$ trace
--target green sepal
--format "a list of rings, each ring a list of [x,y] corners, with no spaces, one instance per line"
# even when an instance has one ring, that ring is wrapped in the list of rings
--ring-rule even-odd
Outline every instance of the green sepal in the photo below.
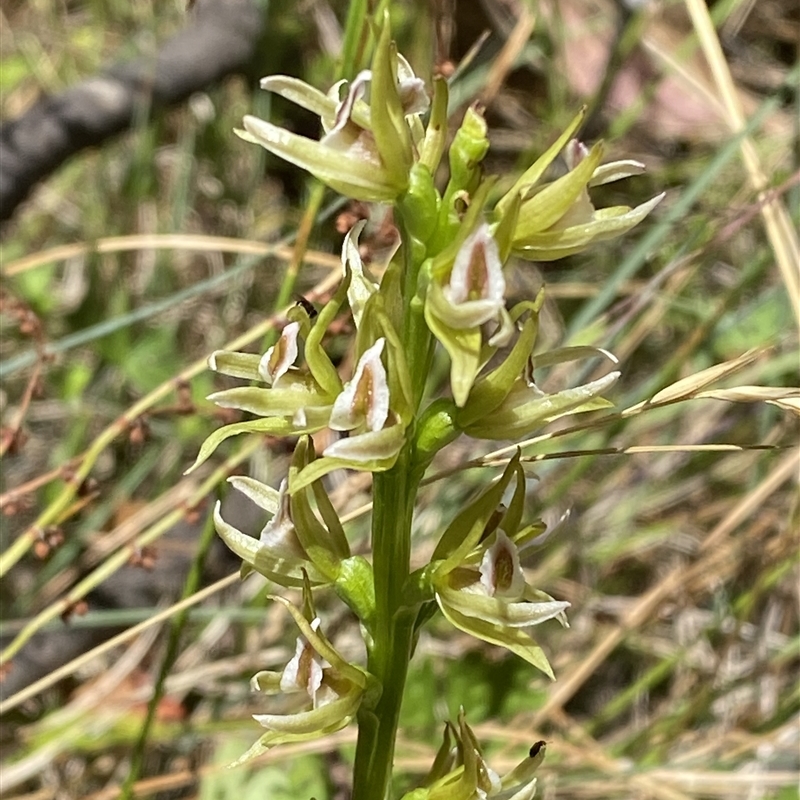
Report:
[[[471,616],[467,616],[453,609],[448,607],[439,600],[440,607],[445,617],[456,627],[461,631],[480,639],[488,643],[498,645],[512,652],[542,671],[549,677],[554,680],[553,672],[543,650],[537,645],[529,635],[520,629],[493,624]]]
[[[634,208],[624,206],[599,209],[594,211],[592,220],[581,224],[571,225],[563,229],[545,231],[528,235],[521,247],[518,243],[514,248],[514,253],[520,257],[528,260],[543,261],[557,260],[583,251],[590,244],[615,238],[625,233],[640,223],[663,198],[663,193]]]
[[[448,314],[449,308],[439,282],[432,281],[428,287],[424,309],[425,322],[430,330],[447,351],[451,362],[450,379],[453,398],[457,406],[462,407],[466,402],[482,363],[481,358],[483,338],[480,326],[468,328],[453,328],[445,323],[443,317]]]
[[[404,288],[403,283],[405,275],[405,268],[402,256],[404,250],[400,249],[399,254],[392,259],[384,272],[380,282],[380,288],[379,293],[382,298],[383,307],[395,331],[402,329],[404,314],[404,298],[403,294]]]
[[[331,545],[331,551],[335,558],[342,560],[349,557],[350,553],[349,545],[340,519],[324,487],[321,482],[314,482],[311,486],[319,513],[322,518],[328,533],[328,539]]]
[[[258,539],[240,531],[222,519],[217,502],[214,511],[214,523],[218,534],[229,549],[243,560],[240,576],[244,578],[254,570],[272,582],[287,588],[301,588],[304,583],[298,572],[303,562],[300,558],[284,559],[271,557],[263,547]],[[328,582],[324,576],[314,571],[308,578],[314,586],[320,586]]]
[[[370,115],[370,123],[379,155],[392,184],[401,188],[400,195],[408,183],[408,178],[413,159],[410,132],[407,126],[398,87],[396,62],[397,58],[396,50],[391,38],[391,32],[388,11],[383,16],[383,21],[371,66],[372,72]]]
[[[500,479],[487,488],[471,503],[458,514],[445,531],[439,541],[431,558],[431,563],[438,561],[435,572],[439,574],[446,574],[459,566],[473,548],[478,544],[489,521],[499,505],[503,495],[514,473],[522,468],[519,464],[520,454],[518,450],[510,460]]]
[[[499,525],[516,545],[516,535],[520,528],[524,511],[526,492],[526,479],[524,471],[520,468],[519,470],[515,471],[516,485],[506,511],[503,515]]]
[[[310,372],[323,391],[329,395],[335,397],[342,391],[342,382],[336,369],[322,346],[322,340],[328,328],[335,318],[347,296],[347,292],[350,281],[350,272],[347,271],[342,282],[330,300],[323,306],[315,320],[307,337],[305,347],[305,356]]]
[[[465,619],[475,619],[502,629],[524,629],[555,618],[563,618],[564,613],[569,606],[566,602],[556,601],[544,592],[527,587],[519,600],[512,601],[480,593],[461,590],[460,583],[472,581],[475,575],[475,570],[465,569],[460,572],[455,569],[446,580],[436,580],[436,596],[440,606],[444,610],[463,615]]]
[[[535,343],[538,330],[538,311],[544,298],[543,292],[539,293],[536,310],[525,322],[514,345],[509,354],[498,367],[475,382],[464,406],[457,412],[456,422],[461,430],[481,419],[490,417],[506,398],[522,372],[531,355]]]
[[[531,197],[523,196],[513,240],[513,246],[515,250],[528,245],[528,237],[541,233],[557,223],[571,208],[581,193],[586,191],[586,187],[603,154],[603,142],[598,142],[592,148],[588,155],[574,168],[560,178],[538,190],[534,189],[534,193]]]
[[[451,724],[445,724],[442,739],[442,743],[438,749],[431,768],[423,781],[423,786],[429,786],[444,777],[450,770],[453,764],[452,741]]]
[[[553,394],[536,393],[520,379],[501,405],[492,414],[464,427],[464,432],[476,438],[500,440],[516,440],[528,435],[538,428],[566,415],[610,408],[614,405],[598,395],[613,384],[619,376],[619,372],[613,372],[597,380],[574,388],[566,389]]]
[[[555,142],[525,171],[495,207],[495,211],[500,218],[506,211],[508,206],[516,196],[524,194],[530,187],[535,185],[541,179],[545,172],[576,132],[583,121],[586,111],[586,107],[582,107]]]
[[[320,708],[294,715],[297,728],[310,728],[306,731],[282,732],[272,730],[264,734],[241,756],[229,765],[228,769],[238,767],[263,754],[273,747],[284,744],[300,743],[324,737],[337,732],[347,726],[355,716],[360,702],[360,697],[344,696]],[[336,721],[322,726],[321,720],[333,717]]]
[[[227,439],[234,436],[247,433],[280,436],[295,436],[315,432],[320,429],[320,425],[309,424],[302,426],[296,425],[291,419],[274,417],[230,424],[212,432],[202,444],[195,461],[184,474],[189,474],[195,470],[210,457],[220,444]]]
[[[518,194],[513,196],[510,202],[506,207],[499,220],[494,227],[493,235],[497,244],[501,262],[505,264],[512,252],[514,236],[522,203],[522,196]]]
[[[324,526],[313,511],[310,500],[313,491],[307,486],[300,490],[293,492],[291,496],[292,518],[297,536],[311,563],[331,582],[335,581],[339,574],[341,560],[350,557],[349,547],[340,524],[331,530]],[[297,444],[289,471],[289,485],[291,486],[296,475],[309,463],[313,463],[313,448],[309,446],[309,438],[303,438]]]
[[[268,598],[283,605],[289,612],[305,638],[317,653],[321,656],[338,672],[346,679],[363,688],[367,685],[368,673],[364,670],[346,661],[330,643],[321,631],[313,629],[310,621],[291,603],[283,597],[270,594]]]
[[[257,506],[273,515],[277,513],[279,507],[280,497],[279,491],[257,480],[247,476],[237,475],[228,478],[228,483],[235,489],[243,494]]]
[[[317,116],[328,126],[332,126],[336,111],[336,102],[328,95],[297,78],[283,75],[272,75],[261,79],[259,88],[278,94],[285,99],[311,112]]]
[[[359,355],[381,337],[386,339],[386,356],[387,382],[390,396],[391,410],[395,412],[406,425],[410,422],[412,415],[412,393],[411,380],[406,355],[406,350],[386,309],[386,302],[382,283],[381,290],[370,297],[364,308],[361,327],[358,332],[357,349]]]
[[[344,196],[363,201],[380,202],[393,202],[405,188],[405,182],[398,184],[393,181],[382,163],[375,163],[376,159],[361,153],[343,152],[322,141],[313,140],[247,114],[243,121],[246,130],[234,129],[234,133],[242,139],[261,146],[283,159],[307,171],[331,188]]]
[[[282,385],[278,388],[253,386],[237,387],[213,393],[206,398],[220,407],[242,410],[263,417],[290,417],[302,410],[308,417],[308,412],[316,408],[322,416],[318,427],[324,427],[327,421],[326,410],[328,415],[335,396],[322,394],[307,388],[296,382],[291,388]]]
[[[335,469],[350,469],[373,472],[384,471],[394,466],[405,439],[405,426],[400,422],[376,432],[369,432],[352,436],[342,442],[353,442],[358,446],[362,445],[373,454],[362,459],[327,456],[323,453],[322,457],[318,458],[307,466],[288,483],[291,496]]]
[[[221,374],[246,380],[263,381],[258,369],[262,357],[257,354],[232,351],[219,350],[212,353],[208,360],[209,368]]]

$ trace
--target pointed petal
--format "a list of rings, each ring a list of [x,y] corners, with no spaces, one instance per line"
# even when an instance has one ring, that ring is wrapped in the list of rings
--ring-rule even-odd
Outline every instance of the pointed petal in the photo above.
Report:
[[[218,373],[247,380],[258,381],[262,380],[258,369],[261,357],[257,354],[218,350],[211,354],[208,360],[209,368]]]
[[[514,253],[528,260],[551,261],[581,252],[594,242],[615,238],[623,234],[641,222],[664,197],[663,193],[632,209],[625,207],[599,210],[594,213],[593,219],[585,223],[560,230],[551,230],[533,234],[522,240],[515,241]]]
[[[502,598],[490,597],[478,592],[461,589],[442,588],[438,593],[443,601],[449,608],[469,618],[482,621],[498,627],[525,628],[559,617],[570,605],[567,601],[526,602],[510,602]]]
[[[645,172],[645,164],[634,160],[620,160],[597,166],[588,185],[591,187],[602,185],[629,177],[641,175]]]
[[[336,109],[336,103],[328,96],[314,87],[296,78],[283,75],[274,75],[263,78],[260,82],[260,88],[276,93],[288,100],[310,111],[323,119],[333,119]]]
[[[361,699],[361,692],[354,686],[354,691],[320,707],[293,714],[257,714],[252,717],[264,727],[276,733],[317,737],[326,736],[348,725],[358,709]],[[294,737],[291,741],[298,741]]]
[[[236,489],[242,493],[255,504],[262,509],[274,514],[278,511],[280,500],[280,495],[279,491],[255,479],[244,476],[233,476],[228,478],[228,482]]]
[[[533,387],[528,387],[520,380],[503,403],[491,415],[465,427],[464,432],[476,438],[499,439],[519,439],[540,427],[565,415],[607,408],[613,405],[598,395],[613,384],[619,377],[620,373],[615,371],[595,381],[550,395],[541,392]]]
[[[547,185],[527,200],[524,195],[514,234],[513,245],[514,249],[522,245],[528,237],[551,227],[563,216],[583,192],[602,156],[602,143],[598,143],[592,149],[589,155],[567,174]]]
[[[373,462],[382,462],[397,456],[404,441],[404,426],[398,423],[376,431],[369,431],[337,440],[328,446],[323,452],[323,456],[337,459],[349,463],[345,465],[354,468]]]
[[[445,617],[456,627],[466,633],[489,643],[500,646],[512,652],[539,669],[554,680],[554,675],[543,651],[528,635],[518,628],[506,628],[464,615],[444,602],[441,596],[437,592],[436,599]]]
[[[212,432],[203,443],[194,464],[184,474],[188,474],[196,469],[209,458],[221,443],[232,436],[248,433],[258,433],[278,436],[297,435],[315,432],[325,425],[295,425],[291,419],[273,417],[231,424],[223,427]]]
[[[384,202],[394,200],[403,189],[394,184],[381,163],[369,163],[365,161],[363,152],[357,155],[344,152],[338,152],[329,145],[293,133],[252,116],[247,115],[243,120],[245,131],[235,131],[241,138],[260,145],[271,152],[307,171],[338,192],[358,200]]]
[[[582,122],[586,112],[585,106],[571,121],[559,137],[531,167],[518,179],[514,185],[498,203],[495,209],[498,215],[502,216],[514,197],[526,191],[537,183],[550,165],[567,144]]]

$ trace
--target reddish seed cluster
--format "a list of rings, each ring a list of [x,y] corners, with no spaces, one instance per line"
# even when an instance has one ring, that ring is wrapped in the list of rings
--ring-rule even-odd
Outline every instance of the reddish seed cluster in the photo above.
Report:
[[[53,550],[57,549],[64,541],[65,537],[62,529],[57,526],[50,526],[39,532],[39,537],[34,544],[33,549],[35,556],[41,560],[43,560],[49,556]]]

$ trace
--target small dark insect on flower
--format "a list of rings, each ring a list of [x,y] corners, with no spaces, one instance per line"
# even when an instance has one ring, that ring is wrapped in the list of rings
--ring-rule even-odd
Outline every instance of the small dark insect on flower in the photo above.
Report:
[[[296,305],[301,306],[312,320],[318,315],[318,312],[314,305],[302,295],[298,294],[294,294]]]
[[[535,743],[531,746],[529,753],[529,757],[532,758],[536,757],[545,746],[546,742],[542,740]]]

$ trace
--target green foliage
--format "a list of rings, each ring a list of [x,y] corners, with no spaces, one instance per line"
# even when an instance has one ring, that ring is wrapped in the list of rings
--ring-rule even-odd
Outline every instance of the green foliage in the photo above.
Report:
[[[239,769],[233,770],[225,768],[241,753],[242,745],[235,737],[229,737],[217,750],[215,756],[216,769],[202,783],[199,800],[262,800],[266,798],[273,800],[295,800],[299,797],[313,797],[322,798],[327,796],[327,785],[323,759],[313,756],[299,756],[286,762],[264,765],[255,770]]]

